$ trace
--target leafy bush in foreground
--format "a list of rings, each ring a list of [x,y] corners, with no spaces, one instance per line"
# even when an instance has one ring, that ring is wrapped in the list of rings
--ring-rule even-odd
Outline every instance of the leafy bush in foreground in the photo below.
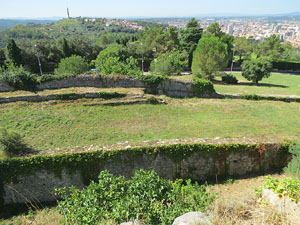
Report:
[[[258,188],[255,189],[257,195],[261,196],[262,194],[263,189],[267,189],[271,190],[275,193],[280,197],[287,197],[291,200],[299,204],[300,202],[300,180],[298,179],[293,178],[277,179],[267,176],[267,179],[265,183],[262,187]]]
[[[206,187],[195,184],[191,184],[191,180],[184,184],[182,180],[177,180],[173,182],[159,177],[153,170],[149,171],[139,170],[135,174],[129,181],[121,176],[117,177],[105,170],[100,173],[98,182],[92,182],[87,188],[80,190],[74,187],[67,189],[65,188],[56,190],[56,194],[61,195],[64,199],[58,202],[58,208],[60,213],[64,214],[68,222],[72,224],[98,224],[107,220],[113,220],[117,223],[138,219],[142,219],[148,224],[171,224],[174,219],[184,213],[191,211],[203,211],[212,201],[214,197],[206,192]]]

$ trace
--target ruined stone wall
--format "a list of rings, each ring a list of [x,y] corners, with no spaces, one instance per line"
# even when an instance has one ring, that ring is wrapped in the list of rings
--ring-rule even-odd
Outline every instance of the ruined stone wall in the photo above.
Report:
[[[126,76],[120,75],[109,75],[98,77],[100,76],[88,75],[79,75],[77,76],[68,78],[61,80],[48,81],[37,86],[37,90],[53,89],[57,89],[75,87],[85,87],[108,88],[122,87],[125,88],[145,88],[146,91],[152,89],[141,81],[135,78],[130,78]],[[163,94],[172,97],[194,97],[195,95],[192,88],[192,81],[185,81],[170,79],[162,82],[156,89],[156,94]],[[4,83],[0,83],[0,92],[12,91],[13,89],[9,87]],[[212,97],[213,93],[212,95],[207,95],[202,97]]]
[[[244,152],[232,152],[217,156],[211,153],[196,152],[188,156],[178,156],[174,161],[174,155],[161,152],[156,153],[157,149],[153,146],[152,153],[142,151],[137,154],[131,153],[130,149],[113,154],[104,161],[95,165],[86,160],[80,163],[90,164],[91,168],[79,171],[79,167],[72,167],[71,173],[64,168],[59,175],[55,174],[48,168],[41,165],[43,169],[39,170],[34,169],[29,175],[19,175],[13,183],[3,183],[3,198],[4,204],[23,203],[30,201],[46,202],[56,200],[51,192],[54,188],[67,187],[73,185],[79,188],[83,188],[87,177],[91,177],[92,171],[96,178],[100,171],[106,169],[116,175],[123,175],[129,178],[134,174],[135,170],[142,169],[154,169],[162,177],[170,179],[174,179],[178,178],[202,181],[212,177],[225,176],[239,176],[251,173],[262,173],[275,168],[282,168],[287,165],[289,158],[287,153],[279,153],[279,144],[266,144],[260,146],[259,151],[248,150]],[[77,162],[76,166],[81,166]],[[66,165],[57,165],[59,167]]]

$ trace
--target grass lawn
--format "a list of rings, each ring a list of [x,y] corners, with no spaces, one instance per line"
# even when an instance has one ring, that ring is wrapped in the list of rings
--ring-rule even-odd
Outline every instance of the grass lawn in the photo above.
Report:
[[[214,86],[215,90],[219,93],[240,94],[249,94],[284,95],[295,95],[300,96],[300,75],[282,74],[277,73],[273,73],[269,78],[266,78],[259,82],[258,86],[246,80],[241,74],[237,72],[232,74],[238,79],[239,83],[236,85],[231,85],[215,83]],[[192,80],[192,75],[184,75],[182,76],[170,76],[174,79],[185,80]],[[216,77],[216,80],[221,80],[221,77]]]
[[[234,73],[239,82],[238,85],[232,85],[214,84],[215,90],[220,93],[248,94],[259,94],[282,95],[295,95],[300,96],[300,75],[296,75],[284,74],[274,73],[268,78],[266,78],[259,82],[259,85],[257,86],[248,81],[239,73]]]
[[[222,100],[214,99],[176,99],[166,98],[168,105],[126,105],[116,106],[90,105],[86,103],[96,103],[100,100],[81,100],[69,102],[25,103],[12,103],[0,105],[0,127],[18,131],[34,149],[39,150],[95,145],[108,145],[128,141],[134,143],[142,142],[147,140],[170,139],[201,138],[229,137],[240,138],[259,138],[259,140],[280,142],[285,139],[300,139],[300,103],[236,100],[226,99]]]

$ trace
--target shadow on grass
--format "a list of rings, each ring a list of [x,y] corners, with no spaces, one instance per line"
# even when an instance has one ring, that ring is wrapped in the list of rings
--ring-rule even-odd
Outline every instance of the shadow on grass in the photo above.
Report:
[[[218,80],[213,80],[214,85],[215,84],[226,85],[230,85],[245,86],[249,86],[266,87],[273,87],[284,88],[288,88],[288,86],[282,85],[272,84],[264,83],[260,83],[256,84],[251,82],[242,82],[235,84],[228,84]]]

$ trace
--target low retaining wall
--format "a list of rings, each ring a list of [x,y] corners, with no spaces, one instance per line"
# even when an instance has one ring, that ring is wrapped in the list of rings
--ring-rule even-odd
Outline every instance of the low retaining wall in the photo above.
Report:
[[[37,90],[53,89],[57,89],[75,87],[85,87],[108,88],[122,87],[125,88],[144,88],[149,92],[153,91],[153,88],[159,94],[163,94],[172,97],[194,97],[195,95],[193,90],[191,81],[183,81],[171,79],[163,81],[158,86],[154,88],[149,86],[145,84],[141,81],[135,78],[131,78],[126,76],[120,75],[107,75],[103,76],[85,75],[79,75],[77,76],[68,78],[61,80],[48,81],[37,86]],[[4,83],[0,83],[0,93],[14,90],[8,86]],[[214,97],[215,93],[204,95],[202,97]]]
[[[151,147],[144,147],[128,149],[92,152],[51,156],[37,156],[26,158],[14,158],[6,160],[0,160],[0,206],[19,203],[34,202],[46,202],[56,200],[52,193],[53,188],[74,186],[82,188],[92,180],[96,180],[99,172],[106,169],[117,175],[123,175],[126,177],[131,177],[135,171],[142,168],[147,170],[153,168],[162,177],[169,179],[174,179],[178,178],[202,181],[219,176],[239,176],[251,173],[263,173],[276,168],[282,168],[287,165],[289,158],[288,145],[270,144],[253,145],[241,144],[224,144],[220,145],[200,144],[186,144],[184,145],[174,145]]]
[[[15,102],[22,101],[35,102],[39,102],[55,100],[74,100],[84,98],[92,99],[99,98],[106,98],[104,97],[102,92],[88,92],[83,94],[79,93],[73,93],[59,94],[55,94],[42,96],[38,95],[24,96],[20,96],[10,97],[0,98],[0,104],[5,103]],[[111,97],[110,97],[106,99],[126,97],[124,96],[127,96],[125,94],[121,94],[114,92]],[[107,94],[111,94],[108,91]]]

